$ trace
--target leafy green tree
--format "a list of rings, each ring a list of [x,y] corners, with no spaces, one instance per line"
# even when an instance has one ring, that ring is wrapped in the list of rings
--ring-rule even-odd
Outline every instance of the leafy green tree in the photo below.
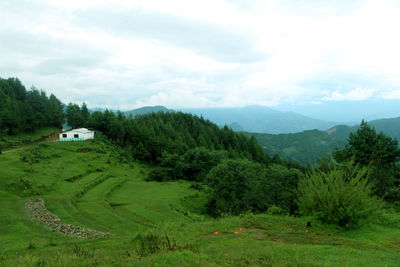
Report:
[[[290,169],[282,165],[272,164],[267,168],[265,178],[262,182],[263,186],[263,192],[267,199],[267,204],[276,206],[280,207],[288,213],[293,213],[297,210],[297,206],[295,202],[297,185],[299,180],[303,178],[304,174],[299,170],[294,168]]]
[[[224,158],[227,158],[228,153],[225,151],[210,150],[203,147],[196,147],[198,148],[191,149],[185,152],[183,159],[186,163],[184,172],[185,176],[190,180],[199,181],[199,182],[204,181],[206,176],[211,169],[215,166],[219,164]]]
[[[246,160],[225,160],[210,171],[207,176],[207,185],[212,189],[209,202],[207,205],[207,213],[211,215],[216,216],[223,214],[223,213],[236,214],[242,213],[252,209],[251,204],[255,202],[251,193],[252,188],[254,188],[253,183],[258,180],[265,174],[265,169],[262,165]]]
[[[82,115],[80,107],[76,104],[69,103],[66,110],[66,117],[67,123],[70,127],[74,128],[78,128],[83,127],[85,123]]]
[[[207,206],[207,213],[213,216],[217,216],[226,213],[233,214],[237,214],[251,210],[257,212],[266,212],[270,206],[279,207],[284,213],[293,213],[297,210],[297,206],[294,202],[298,180],[304,177],[303,173],[296,169],[289,169],[282,165],[273,164],[267,168],[261,164],[244,159],[229,159],[223,161],[219,164],[211,169],[207,175],[205,184],[211,188],[210,197]]]

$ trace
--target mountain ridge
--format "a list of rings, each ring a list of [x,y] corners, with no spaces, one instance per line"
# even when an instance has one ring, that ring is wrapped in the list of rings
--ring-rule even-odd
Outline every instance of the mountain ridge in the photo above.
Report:
[[[300,131],[315,129],[324,130],[339,124],[339,122],[332,122],[314,119],[295,112],[283,112],[264,106],[245,106],[247,107],[231,108],[193,108],[181,109],[181,111],[204,117],[205,118],[221,126],[226,125],[234,125],[234,130],[241,129],[246,132],[265,133],[276,134],[302,132]]]
[[[265,152],[269,153],[270,155],[277,154],[284,159],[297,161],[303,164],[307,164],[309,162],[315,164],[317,158],[328,155],[333,152],[336,148],[343,148],[347,142],[350,133],[357,131],[359,126],[350,126],[339,124],[324,131],[316,130],[309,130],[297,133],[283,134],[249,133],[248,131],[246,134],[254,136],[261,145]],[[382,132],[390,137],[400,141],[400,117],[393,118],[388,118],[369,121],[368,123],[375,128],[378,133]]]

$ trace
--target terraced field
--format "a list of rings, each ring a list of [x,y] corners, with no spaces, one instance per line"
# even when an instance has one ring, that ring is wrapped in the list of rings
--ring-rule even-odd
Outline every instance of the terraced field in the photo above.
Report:
[[[208,218],[198,213],[205,201],[204,194],[191,188],[190,182],[172,182],[166,183],[148,182],[144,180],[149,167],[125,159],[117,148],[100,139],[74,143],[42,143],[20,150],[16,150],[0,156],[0,266],[150,266],[154,265],[187,266],[319,266],[323,265],[362,266],[400,266],[400,218],[394,213],[390,222],[383,224],[379,222],[354,231],[345,231],[313,224],[312,228],[306,228],[307,218],[300,218],[246,214],[242,216],[217,219]],[[29,219],[24,210],[25,200],[38,197],[43,198],[49,211],[58,216],[63,222],[87,228],[110,233],[109,238],[81,240],[55,232]],[[144,254],[140,238],[157,236],[161,250]],[[165,236],[169,236],[167,246]]]

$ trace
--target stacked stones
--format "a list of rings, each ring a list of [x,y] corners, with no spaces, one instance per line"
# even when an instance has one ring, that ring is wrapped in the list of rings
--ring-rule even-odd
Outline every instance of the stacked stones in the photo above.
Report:
[[[78,238],[103,238],[109,236],[109,233],[106,233],[84,228],[77,226],[64,223],[55,215],[49,212],[46,208],[43,199],[28,199],[25,204],[25,209],[28,216],[34,221],[38,222],[43,225],[48,227],[54,231],[62,233],[66,235]]]

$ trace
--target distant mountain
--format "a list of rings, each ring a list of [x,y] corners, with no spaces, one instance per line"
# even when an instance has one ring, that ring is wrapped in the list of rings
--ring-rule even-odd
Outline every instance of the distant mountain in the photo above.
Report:
[[[347,141],[350,133],[356,131],[358,126],[337,125],[325,131],[316,130],[312,130],[289,134],[277,134],[246,133],[251,136],[255,136],[266,152],[272,155],[277,154],[285,159],[294,160],[298,161],[303,164],[307,164],[308,162],[315,163],[316,158],[332,153],[337,148],[343,148]],[[400,140],[400,117],[396,118],[386,119],[381,119],[368,122],[370,125],[374,126],[378,133],[382,132],[391,137]]]
[[[389,100],[383,99],[370,99],[362,101],[325,101],[319,104],[314,103],[294,104],[280,104],[279,106],[273,107],[277,110],[282,111],[292,111],[317,119],[331,121],[336,121],[350,123],[350,124],[360,122],[363,118],[369,121],[384,118],[392,118],[400,116],[400,112],[399,108],[400,104],[400,99]]]
[[[118,111],[116,110],[104,108],[100,108],[96,107],[98,108],[93,108],[89,109],[89,112],[92,113],[97,111],[102,112],[104,112],[106,110],[116,113]]]
[[[396,117],[398,118],[382,119],[376,120],[369,122],[372,125],[376,128],[377,132],[383,132],[387,135],[393,138],[397,138],[400,142],[400,117]]]
[[[140,108],[129,111],[123,112],[126,116],[130,116],[134,117],[138,115],[142,115],[150,113],[165,112],[173,111],[163,106],[146,106],[141,108]]]
[[[182,109],[183,112],[191,113],[195,115],[201,116],[221,126],[226,125],[230,126],[232,129],[249,132],[279,134],[282,133],[293,133],[314,129],[325,130],[338,124],[337,122],[331,122],[310,118],[294,112],[282,112],[263,106],[246,106],[248,107],[234,108],[210,108]]]

